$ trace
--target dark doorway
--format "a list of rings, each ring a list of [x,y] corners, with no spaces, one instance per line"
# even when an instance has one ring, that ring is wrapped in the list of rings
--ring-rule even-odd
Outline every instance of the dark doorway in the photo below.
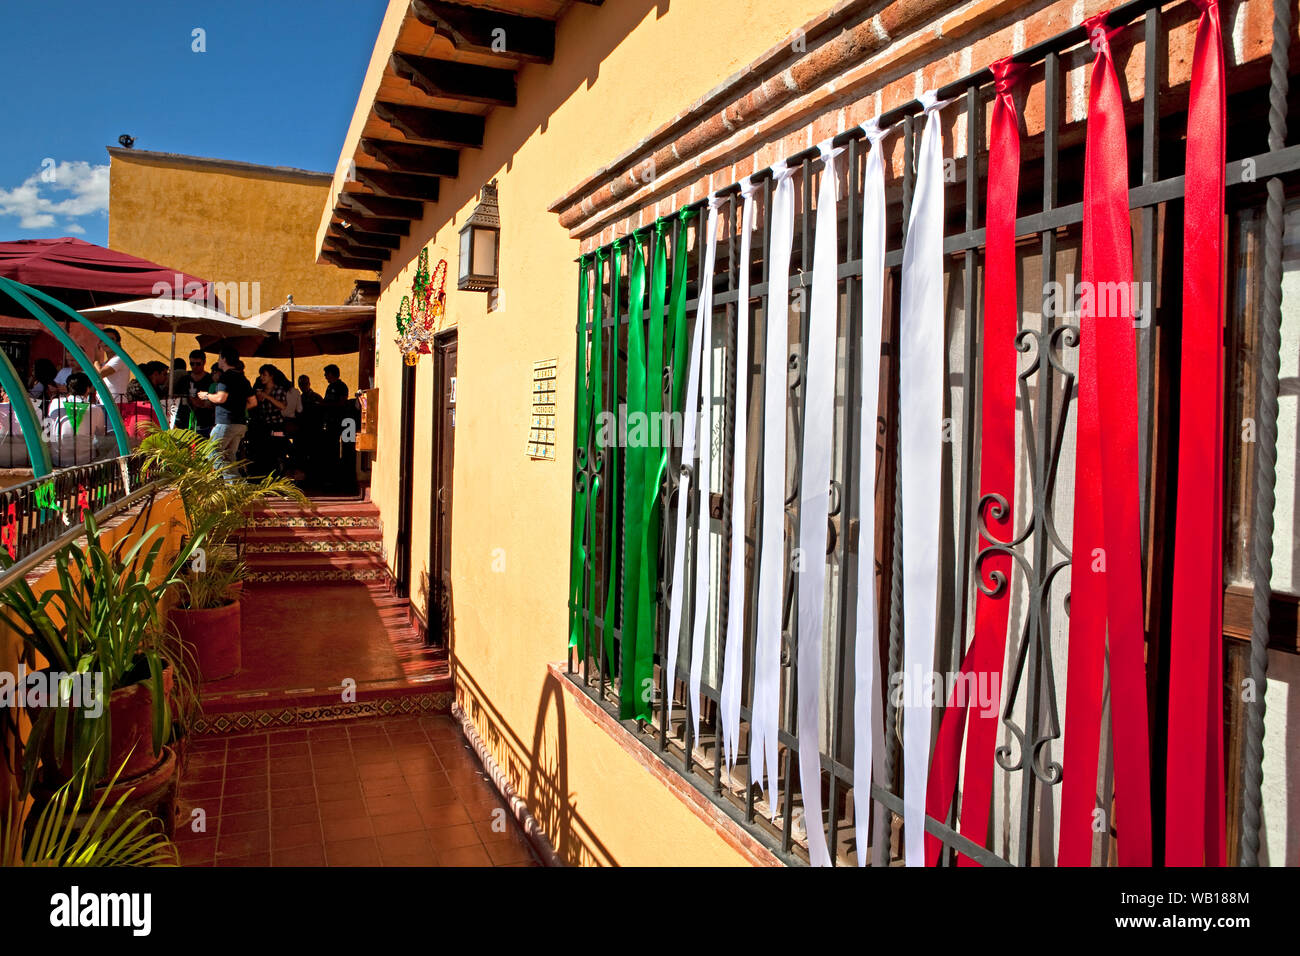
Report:
[[[395,545],[395,565],[394,572],[396,592],[399,597],[408,597],[410,593],[411,577],[411,539],[415,421],[416,366],[404,364],[402,371],[398,524]]]
[[[453,488],[454,440],[456,417],[457,343],[456,331],[452,330],[434,341],[435,390],[434,425],[432,448],[431,491],[431,517],[429,567],[428,640],[449,646],[452,634],[451,543]]]

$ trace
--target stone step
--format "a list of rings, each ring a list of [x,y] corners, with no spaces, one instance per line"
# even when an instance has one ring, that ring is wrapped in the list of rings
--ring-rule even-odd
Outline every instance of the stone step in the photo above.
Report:
[[[248,528],[244,535],[244,539],[248,544],[261,543],[314,541],[329,542],[382,542],[382,531],[377,527],[322,527],[300,528],[277,526]]]

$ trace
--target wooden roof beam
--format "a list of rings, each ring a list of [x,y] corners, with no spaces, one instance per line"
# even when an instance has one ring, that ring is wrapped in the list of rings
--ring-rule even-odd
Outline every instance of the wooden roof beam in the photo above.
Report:
[[[390,66],[396,75],[406,80],[428,96],[496,106],[516,106],[516,89],[514,70],[492,68],[394,52],[390,57]]]
[[[383,219],[368,216],[352,208],[340,204],[336,209],[336,215],[347,223],[347,227],[367,233],[377,233],[390,236],[405,237],[409,235],[410,225],[408,221]]]
[[[380,195],[396,198],[435,202],[438,200],[440,179],[435,176],[415,175],[404,173],[385,172],[364,168],[357,168],[356,175],[359,180]]]
[[[346,193],[343,201],[347,208],[359,210],[364,216],[383,219],[395,219],[411,221],[417,221],[423,218],[423,204],[416,201],[383,197],[359,193]]]
[[[352,258],[385,261],[390,257],[390,250],[368,247],[355,243],[338,233],[332,233],[325,236],[326,248],[332,248],[340,254]]]
[[[446,146],[453,149],[467,147],[482,148],[486,117],[470,113],[461,113],[379,101],[374,104],[374,114],[408,138],[432,145]]]
[[[363,152],[387,166],[390,171],[417,175],[457,177],[459,169],[459,152],[454,150],[400,143],[363,137],[359,143]],[[361,169],[356,172],[359,178]]]
[[[449,40],[457,50],[492,56],[504,56],[515,60],[550,64],[553,60],[555,45],[555,21],[434,0],[413,0],[412,11],[421,22]]]
[[[359,259],[342,254],[333,249],[326,248],[320,253],[322,258],[342,268],[364,271],[381,272],[384,266],[383,262],[379,260]]]
[[[328,235],[335,235],[351,240],[355,243],[363,246],[391,251],[400,248],[402,241],[401,237],[394,235],[367,231],[358,227],[346,228],[340,224],[336,224]]]

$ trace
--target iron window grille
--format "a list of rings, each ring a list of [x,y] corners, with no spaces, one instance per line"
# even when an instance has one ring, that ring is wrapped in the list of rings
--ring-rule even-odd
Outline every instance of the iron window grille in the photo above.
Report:
[[[1011,620],[995,784],[1004,817],[990,851],[956,833],[954,819],[925,821],[951,863],[956,849],[987,865],[1043,863],[1053,860],[1050,808],[1060,780],[1064,655],[1052,650],[1066,623],[1068,549],[1055,528],[1068,523],[1072,443],[1077,324],[1046,301],[1048,286],[1078,275],[1078,236],[1082,215],[1082,137],[1062,138],[1062,71],[1092,58],[1083,27],[1075,27],[1016,56],[1030,67],[1021,88],[1042,82],[1045,131],[1024,144],[1017,226],[1022,318],[1018,347],[1017,576],[1011,580],[1030,610]],[[901,754],[888,676],[902,670],[900,490],[896,465],[898,277],[913,187],[919,104],[912,101],[880,117],[881,126],[901,122],[903,174],[888,184],[886,310],[876,448],[858,449],[857,400],[861,311],[861,195],[866,147],[859,130],[840,134],[839,266],[838,369],[821,748],[824,821],[833,858],[841,864],[854,860],[852,781],[852,664],[856,563],[870,544],[876,564],[888,787],[873,785],[872,863],[883,866],[898,856],[893,832],[901,814]],[[707,505],[712,513],[714,572],[698,741],[693,737],[684,702],[687,666],[678,665],[676,687],[665,687],[667,605],[681,444],[669,448],[669,478],[660,491],[663,534],[656,634],[654,718],[622,723],[725,813],[788,864],[808,859],[799,830],[795,665],[796,589],[787,563],[783,618],[780,747],[775,823],[749,780],[749,730],[757,575],[753,573],[759,518],[762,443],[751,435],[745,542],[730,541],[735,366],[740,202],[736,185],[725,189],[714,281],[713,403],[715,490]],[[1138,325],[1141,467],[1154,789],[1163,795],[1159,755],[1163,754],[1169,566],[1157,528],[1172,526],[1173,495],[1165,486],[1176,460],[1176,439],[1162,423],[1176,398],[1178,299],[1181,293],[1182,114],[1159,115],[1166,14],[1155,0],[1135,0],[1112,11],[1109,26],[1129,25],[1114,45],[1143,44],[1146,52],[1141,122],[1128,131],[1135,276],[1145,294]],[[978,357],[981,310],[983,147],[980,140],[992,98],[992,73],[986,68],[939,91],[948,118],[963,112],[968,140],[959,181],[946,187],[945,270],[949,377],[946,400],[954,440],[946,446],[943,578],[936,661],[939,673],[956,671],[971,637],[978,572]],[[814,149],[789,160],[798,166],[791,289],[790,360],[788,369],[762,369],[767,311],[771,176],[758,194],[751,279],[751,365],[746,400],[761,399],[766,374],[789,376],[785,549],[796,540],[801,427],[800,358],[808,330],[816,177],[826,174]],[[1270,206],[1300,170],[1300,147],[1286,147],[1288,9],[1274,5],[1275,37],[1267,123],[1259,122],[1259,88],[1229,97],[1229,120],[1243,116],[1228,139],[1228,210],[1259,201],[1254,181],[1266,182]],[[582,533],[587,555],[576,611],[590,654],[570,653],[568,672],[576,684],[617,719],[617,662],[606,660],[602,623],[611,551],[618,567],[614,647],[621,641],[622,526],[612,520],[613,495],[593,498]],[[726,616],[730,548],[746,547],[747,588],[740,756],[733,776],[722,767],[719,714],[723,647],[714,636]],[[589,273],[592,300],[602,295],[603,409],[617,411],[625,401],[628,261],[625,254],[617,302],[610,302],[610,266]],[[687,315],[692,326],[703,253],[699,214],[687,226],[672,218],[669,249],[690,242]],[[855,465],[864,451],[878,455],[876,502],[855,501]],[[1246,746],[1243,829],[1254,800],[1257,830],[1260,751]],[[594,420],[585,454],[576,456],[575,487],[591,489],[598,455]],[[1280,289],[1280,235],[1265,243],[1265,283]],[[863,506],[877,507],[877,542],[856,541]],[[578,370],[587,368],[590,314],[578,326]],[[1276,425],[1276,360],[1272,404],[1260,402],[1261,429]],[[1105,864],[1113,855],[1113,831],[1099,836],[1094,852]],[[686,575],[693,578],[694,543],[688,536]],[[1279,315],[1274,301],[1262,335]],[[675,700],[672,722],[666,720],[668,694]],[[1262,702],[1247,717],[1262,721]],[[619,444],[602,454],[622,456]]]

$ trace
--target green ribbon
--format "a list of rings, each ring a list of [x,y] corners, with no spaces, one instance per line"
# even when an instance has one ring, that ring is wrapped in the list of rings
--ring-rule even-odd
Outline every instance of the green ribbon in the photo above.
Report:
[[[669,321],[673,330],[673,375],[672,408],[675,418],[683,414],[685,378],[688,366],[688,338],[686,318],[687,267],[687,243],[685,239],[687,223],[698,210],[688,207],[678,213],[681,226],[678,232],[679,238],[675,245],[672,288],[669,299]]]
[[[630,279],[626,388],[628,433],[622,438],[625,444],[623,610],[620,703],[620,719],[629,719],[645,708],[637,706],[643,691],[635,671],[640,647],[638,637],[642,621],[639,611],[645,523],[645,463],[648,459],[646,418],[647,404],[647,366],[644,307],[645,279],[645,260],[641,240],[633,234]]]
[[[596,516],[599,512],[597,500],[603,490],[603,433],[600,427],[603,404],[603,266],[608,253],[604,250],[598,250],[595,257],[594,294],[592,322],[591,351],[590,425],[596,429],[592,437],[591,484],[589,499],[589,512],[591,516],[588,538],[589,553],[594,557]],[[584,636],[591,631],[595,613],[598,575],[592,573],[589,577],[587,608],[589,615],[589,624],[584,630]],[[595,653],[594,646],[585,641],[591,653]]]
[[[619,550],[618,545],[620,497],[618,438],[617,431],[609,459],[608,485],[613,493],[609,495],[609,518],[604,536],[608,566],[606,599],[604,607],[603,632],[607,666],[613,673],[615,654],[614,633],[617,616]],[[621,239],[612,243],[611,309],[614,320],[611,329],[611,380],[615,385],[615,403],[610,410],[617,415],[617,373],[619,353],[619,283],[622,256],[620,246]]]
[[[643,463],[645,477],[644,492],[642,550],[637,601],[638,617],[633,674],[634,686],[638,690],[632,712],[637,719],[650,720],[653,683],[653,669],[662,515],[660,494],[667,469],[667,438],[663,430],[665,301],[667,290],[667,220],[659,219],[655,225],[650,296],[650,317],[646,356],[646,416],[649,423],[648,446]]]
[[[588,256],[582,256],[579,261],[579,295],[577,341],[577,358],[575,366],[577,396],[576,401],[573,526],[571,537],[570,621],[569,649],[578,648],[580,657],[586,658],[586,642],[584,638],[581,596],[586,557],[585,537],[588,491],[587,467],[590,389],[590,374],[587,365],[589,327],[588,322],[589,291],[588,282]]]

